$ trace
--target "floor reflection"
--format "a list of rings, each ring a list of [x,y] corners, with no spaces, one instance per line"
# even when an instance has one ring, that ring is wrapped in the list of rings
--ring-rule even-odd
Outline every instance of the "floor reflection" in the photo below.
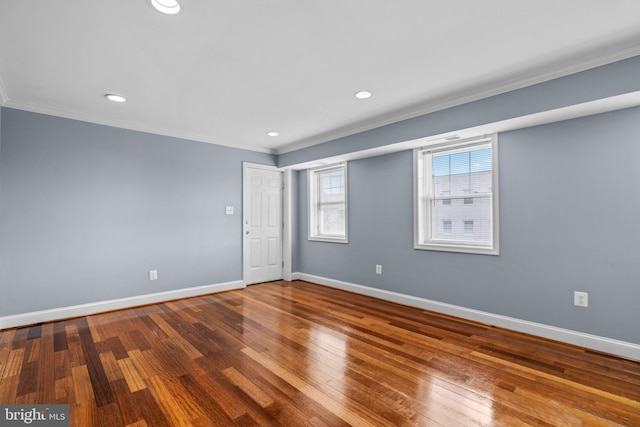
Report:
[[[491,425],[494,418],[493,407],[493,400],[482,393],[470,391],[468,385],[465,387],[459,386],[452,382],[431,375],[421,381],[417,391],[416,400],[427,408],[426,414],[428,419],[437,420],[452,425],[463,424],[467,423],[481,425]]]

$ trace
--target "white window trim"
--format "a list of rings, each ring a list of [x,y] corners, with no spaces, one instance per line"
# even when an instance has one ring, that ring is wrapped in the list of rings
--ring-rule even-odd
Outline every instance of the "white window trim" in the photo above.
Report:
[[[414,245],[414,249],[492,255],[499,255],[499,188],[498,135],[494,135],[457,140],[453,142],[437,143],[414,149]],[[493,242],[492,246],[464,241],[439,241],[431,240],[427,235],[427,226],[430,222],[429,211],[422,202],[425,196],[425,174],[430,173],[431,166],[424,164],[424,154],[428,152],[447,151],[458,148],[462,150],[483,143],[490,143],[492,148],[492,222]],[[485,194],[474,194],[474,197],[485,196]],[[440,199],[436,195],[434,199]]]
[[[315,168],[309,169],[307,178],[308,194],[308,240],[313,241],[337,243],[348,243],[348,172],[347,161]],[[344,237],[340,236],[333,237],[331,236],[322,236],[317,234],[318,198],[317,189],[318,185],[316,179],[318,172],[325,172],[339,169],[344,169],[345,193],[345,232]]]

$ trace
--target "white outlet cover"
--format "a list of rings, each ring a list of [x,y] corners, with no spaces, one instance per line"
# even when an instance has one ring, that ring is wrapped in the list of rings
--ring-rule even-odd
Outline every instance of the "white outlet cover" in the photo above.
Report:
[[[584,307],[588,307],[588,293],[586,292],[575,291],[574,294],[574,304],[575,306]]]
[[[226,215],[233,215],[234,213],[234,207],[230,206],[226,206],[225,211]]]

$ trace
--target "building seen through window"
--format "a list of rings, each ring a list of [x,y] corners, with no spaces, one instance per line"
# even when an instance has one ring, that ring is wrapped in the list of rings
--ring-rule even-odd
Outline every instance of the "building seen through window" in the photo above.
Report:
[[[492,189],[492,158],[491,147],[467,151],[432,156],[432,172],[433,194],[431,216],[432,238],[436,240],[441,239],[463,241],[490,242],[492,238],[492,230],[491,217],[492,201],[490,196]]]

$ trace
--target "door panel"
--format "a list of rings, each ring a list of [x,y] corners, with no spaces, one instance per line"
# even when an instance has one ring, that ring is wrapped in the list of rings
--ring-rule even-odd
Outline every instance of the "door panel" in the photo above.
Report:
[[[251,200],[249,209],[250,215],[249,227],[253,228],[261,228],[261,210],[262,195],[260,191],[253,190],[250,195]]]
[[[276,194],[268,194],[268,205],[267,207],[268,211],[267,215],[268,219],[267,223],[269,227],[279,227],[282,221],[281,218],[281,202],[280,197]]]
[[[249,258],[250,262],[249,264],[249,268],[254,269],[259,269],[261,266],[261,243],[260,239],[249,238],[249,254],[250,254]]]
[[[245,166],[244,193],[244,249],[244,282],[249,284],[282,279],[282,173],[278,171]]]
[[[275,266],[277,263],[279,258],[278,254],[281,253],[278,246],[278,242],[276,238],[268,238],[267,243],[267,266]]]

